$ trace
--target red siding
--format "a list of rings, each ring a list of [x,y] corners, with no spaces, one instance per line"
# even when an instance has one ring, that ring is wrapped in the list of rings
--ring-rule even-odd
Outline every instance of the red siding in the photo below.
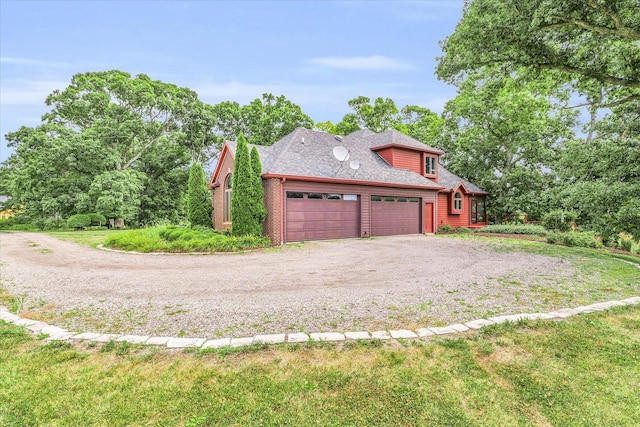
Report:
[[[391,165],[393,166],[393,155],[394,153],[393,148],[387,148],[377,151],[377,153]]]
[[[449,214],[449,207],[451,203],[451,193],[438,193],[437,223],[438,227],[447,224],[457,228],[462,226],[467,227],[470,225],[469,200],[469,196],[463,194],[463,206],[462,213],[458,214]]]
[[[392,166],[398,168],[403,169],[407,169],[415,172],[419,174],[423,174],[422,161],[422,153],[420,152],[395,148],[394,147],[393,157],[393,161]]]

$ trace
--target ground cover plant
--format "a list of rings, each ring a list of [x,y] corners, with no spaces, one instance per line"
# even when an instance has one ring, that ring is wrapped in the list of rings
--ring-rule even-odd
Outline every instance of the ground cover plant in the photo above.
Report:
[[[495,224],[493,225],[488,225],[477,230],[477,232],[482,233],[511,234],[536,235],[544,236],[548,234],[548,230],[542,226],[538,225],[507,224]]]
[[[130,251],[149,252],[227,252],[270,247],[271,243],[268,238],[255,236],[230,236],[226,234],[212,229],[179,227],[175,226],[161,226],[125,231],[121,233],[108,235],[104,241],[104,245],[110,248]]]
[[[0,425],[182,425],[186,426],[247,425],[399,425],[410,426],[435,425],[483,426],[506,425],[603,425],[634,426],[640,424],[640,369],[640,306],[628,306],[558,321],[543,321],[498,325],[473,333],[415,341],[386,342],[380,341],[348,342],[340,346],[328,343],[296,344],[202,351],[176,352],[115,342],[104,344],[47,342],[25,332],[22,328],[0,322]]]

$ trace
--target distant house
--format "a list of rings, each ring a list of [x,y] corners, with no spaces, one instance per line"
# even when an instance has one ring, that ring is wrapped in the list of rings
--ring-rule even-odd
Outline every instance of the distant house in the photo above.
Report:
[[[363,130],[341,137],[322,132],[299,128],[271,146],[256,146],[263,164],[264,201],[268,213],[263,232],[276,244],[295,241],[427,233],[432,233],[443,225],[478,227],[486,225],[485,202],[487,192],[446,170],[439,162],[442,151],[427,146],[395,130],[379,133]],[[214,228],[221,229],[232,227],[231,213],[232,181],[236,143],[226,141],[209,185],[212,190],[212,201],[214,208]]]

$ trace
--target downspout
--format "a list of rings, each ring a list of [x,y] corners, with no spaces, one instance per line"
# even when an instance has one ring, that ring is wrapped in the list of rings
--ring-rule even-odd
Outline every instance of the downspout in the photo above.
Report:
[[[280,229],[281,245],[285,244],[284,243],[284,213],[285,215],[284,208],[284,184],[286,180],[286,177],[282,177],[281,186],[281,200]]]

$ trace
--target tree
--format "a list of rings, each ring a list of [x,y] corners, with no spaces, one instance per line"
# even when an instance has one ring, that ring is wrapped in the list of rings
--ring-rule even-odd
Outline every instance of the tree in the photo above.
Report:
[[[233,189],[231,202],[232,232],[233,236],[241,236],[253,234],[257,228],[254,214],[253,183],[253,174],[249,152],[246,139],[241,132],[238,136],[234,164],[234,169],[232,187]]]
[[[212,227],[212,216],[211,218],[212,208],[210,194],[206,187],[206,182],[204,170],[199,163],[193,163],[190,169],[188,185],[187,202],[187,218],[193,228],[193,226]]]
[[[143,188],[143,182],[144,176],[139,172],[133,169],[108,171],[96,176],[93,180],[88,193],[93,202],[96,211],[103,213],[106,217],[115,218],[115,222],[116,228],[124,228],[126,222],[134,222],[139,212],[140,206],[140,194]]]
[[[384,99],[380,97],[376,98],[372,106],[370,98],[364,96],[360,96],[349,101],[348,104],[354,111],[343,118],[343,122],[351,123],[355,123],[359,126],[378,133],[394,128],[399,124],[398,113],[399,112],[393,100],[389,98]]]
[[[254,100],[249,104],[241,107],[237,102],[223,102],[213,107],[214,114],[217,118],[216,125],[218,131],[222,137],[231,139],[240,133],[244,134],[249,143],[260,145],[271,145],[299,127],[312,128],[313,122],[310,117],[303,113],[299,106],[286,99],[283,95],[276,97],[268,92]]]
[[[614,107],[612,111],[596,123],[591,137],[584,140],[577,139],[568,142],[556,166],[559,178],[557,185],[546,193],[556,207],[576,210],[578,214],[578,223],[582,228],[596,230],[606,239],[614,238],[619,232],[628,232],[640,239],[640,102],[636,101]]]
[[[212,118],[210,113],[191,90],[151,79],[143,74],[134,77],[124,72],[116,71],[92,72],[74,75],[67,89],[54,91],[46,100],[46,104],[52,107],[51,111],[44,115],[42,124],[34,128],[24,127],[6,136],[16,151],[2,167],[9,169],[11,193],[34,218],[55,215],[68,216],[75,213],[85,213],[100,210],[91,205],[99,199],[91,196],[88,192],[125,190],[125,195],[112,195],[113,200],[127,200],[137,197],[131,210],[110,208],[111,212],[127,212],[129,222],[150,222],[159,219],[158,215],[175,217],[185,202],[181,198],[186,188],[186,172],[189,162],[188,151],[196,151],[213,141],[207,127]],[[109,189],[104,185],[107,181],[119,184]],[[136,180],[128,185],[119,181],[129,178]],[[113,174],[130,170],[136,173]],[[100,199],[105,202],[107,195],[103,194]]]
[[[510,73],[502,73],[493,69],[484,69],[471,75],[461,84],[455,99],[447,103],[445,109],[445,134],[441,146],[447,153],[444,158],[448,169],[478,185],[490,193],[488,212],[499,217],[522,211],[533,218],[539,218],[548,209],[540,196],[555,181],[552,168],[564,141],[573,137],[571,129],[575,118],[575,111],[563,108],[568,96],[556,93],[553,81],[530,81],[516,78]]]
[[[264,190],[262,180],[262,167],[260,157],[258,151],[254,145],[250,153],[253,178],[252,189],[252,197],[253,205],[252,212],[256,228],[252,234],[259,236],[263,236],[263,223],[266,219],[267,213],[264,203]]]
[[[640,18],[638,0],[545,0],[524,2],[519,0],[474,0],[466,4],[462,18],[453,34],[441,43],[444,54],[439,60],[437,73],[440,78],[451,83],[458,83],[468,75],[484,67],[497,65],[511,71],[524,69],[535,73],[554,69],[557,82],[570,84],[579,90],[595,82],[602,86],[616,89],[609,92],[609,103],[625,102],[640,98]]]

